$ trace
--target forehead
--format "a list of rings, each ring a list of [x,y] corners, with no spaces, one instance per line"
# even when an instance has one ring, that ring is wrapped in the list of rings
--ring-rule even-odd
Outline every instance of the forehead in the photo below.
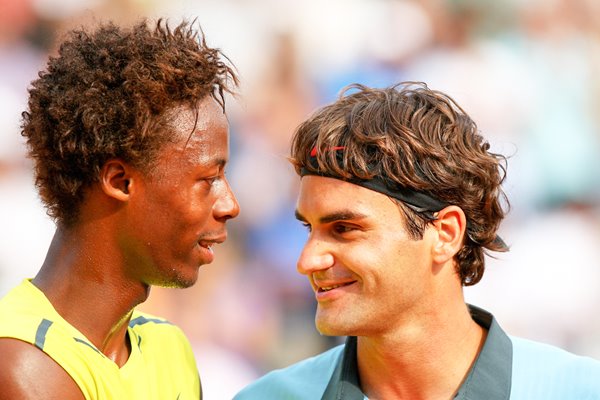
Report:
[[[343,210],[371,217],[388,219],[400,217],[400,212],[398,207],[388,196],[363,187],[334,178],[306,175],[301,180],[300,189],[297,206],[297,212],[307,218],[319,218],[325,215]]]
[[[208,163],[215,158],[227,159],[228,150],[228,121],[220,105],[211,97],[207,97],[199,103],[197,109],[182,105],[172,109],[169,113],[167,128],[172,136],[172,142],[164,146],[161,158],[176,159],[182,161],[188,161]]]

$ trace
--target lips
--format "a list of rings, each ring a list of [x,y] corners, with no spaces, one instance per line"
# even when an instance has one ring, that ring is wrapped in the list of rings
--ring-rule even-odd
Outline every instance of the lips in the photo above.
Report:
[[[212,246],[212,244],[210,244],[203,242],[199,242],[198,244],[201,248],[205,249],[212,254],[214,253]]]
[[[314,286],[315,294],[318,300],[323,300],[337,297],[338,295],[342,295],[345,291],[344,289],[356,283],[357,281],[353,279],[351,280],[334,280],[336,281],[329,280],[325,281],[315,279],[313,282]]]
[[[318,291],[325,292],[341,287],[346,286],[353,283],[354,282],[347,282],[349,283],[337,284],[329,286],[325,286],[321,287],[321,286],[318,287]]]
[[[227,236],[226,234],[220,236],[212,238],[202,238],[202,239],[198,241],[198,245],[205,248],[211,249],[213,245],[222,243],[226,240]]]
[[[213,237],[205,237],[197,241],[197,245],[201,250],[204,255],[203,257],[204,259],[203,263],[210,263],[213,261],[214,253],[213,249],[214,245],[222,243],[226,240],[227,236],[226,233],[222,235]]]

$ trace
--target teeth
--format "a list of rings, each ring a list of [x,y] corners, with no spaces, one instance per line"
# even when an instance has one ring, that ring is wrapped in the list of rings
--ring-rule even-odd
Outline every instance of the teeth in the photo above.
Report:
[[[328,291],[336,288],[341,286],[343,285],[335,285],[333,286],[325,287],[321,287],[321,290],[324,291]]]

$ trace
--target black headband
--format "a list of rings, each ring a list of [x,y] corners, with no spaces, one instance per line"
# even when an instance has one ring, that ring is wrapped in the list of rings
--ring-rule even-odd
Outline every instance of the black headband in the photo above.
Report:
[[[423,214],[430,219],[434,218],[434,213],[439,211],[449,205],[442,201],[425,192],[414,190],[400,185],[388,179],[377,176],[370,179],[346,178],[326,172],[319,171],[317,159],[317,150],[315,146],[311,151],[308,163],[312,168],[302,167],[300,171],[300,176],[313,175],[332,178],[346,181],[386,195],[401,201],[416,212]],[[344,147],[340,146],[330,148],[330,151],[336,151],[336,158],[340,166],[342,162],[343,152]]]
[[[319,170],[317,158],[317,148],[315,145],[310,153],[308,161],[310,168],[304,167],[300,168],[300,176],[313,175],[337,179],[349,182],[383,194],[401,201],[411,209],[431,220],[436,219],[435,213],[450,205],[440,200],[425,192],[414,190],[400,185],[388,179],[377,176],[370,179],[347,178]],[[329,151],[335,151],[338,165],[342,165],[344,146],[336,146],[326,149]],[[467,218],[467,226],[466,235],[474,243],[479,244],[472,236],[470,230],[473,227]],[[507,247],[501,237],[496,235],[494,239],[495,243],[503,247]]]

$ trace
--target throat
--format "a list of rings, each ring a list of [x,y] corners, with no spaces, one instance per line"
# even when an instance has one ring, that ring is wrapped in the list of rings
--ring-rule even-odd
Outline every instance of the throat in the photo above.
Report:
[[[120,321],[118,325],[114,327],[114,329],[110,331],[103,342],[102,346],[99,350],[111,360],[120,368],[127,362],[132,352],[132,339],[129,330],[129,323],[131,312],[127,317],[127,318]]]
[[[357,363],[362,390],[370,398],[448,399],[453,398],[468,375],[484,344],[487,331],[476,324],[476,328],[465,331],[463,337],[448,341],[443,338],[432,337],[429,341],[426,334],[421,332],[416,340],[395,341],[388,339],[377,339],[362,337],[357,338]]]

